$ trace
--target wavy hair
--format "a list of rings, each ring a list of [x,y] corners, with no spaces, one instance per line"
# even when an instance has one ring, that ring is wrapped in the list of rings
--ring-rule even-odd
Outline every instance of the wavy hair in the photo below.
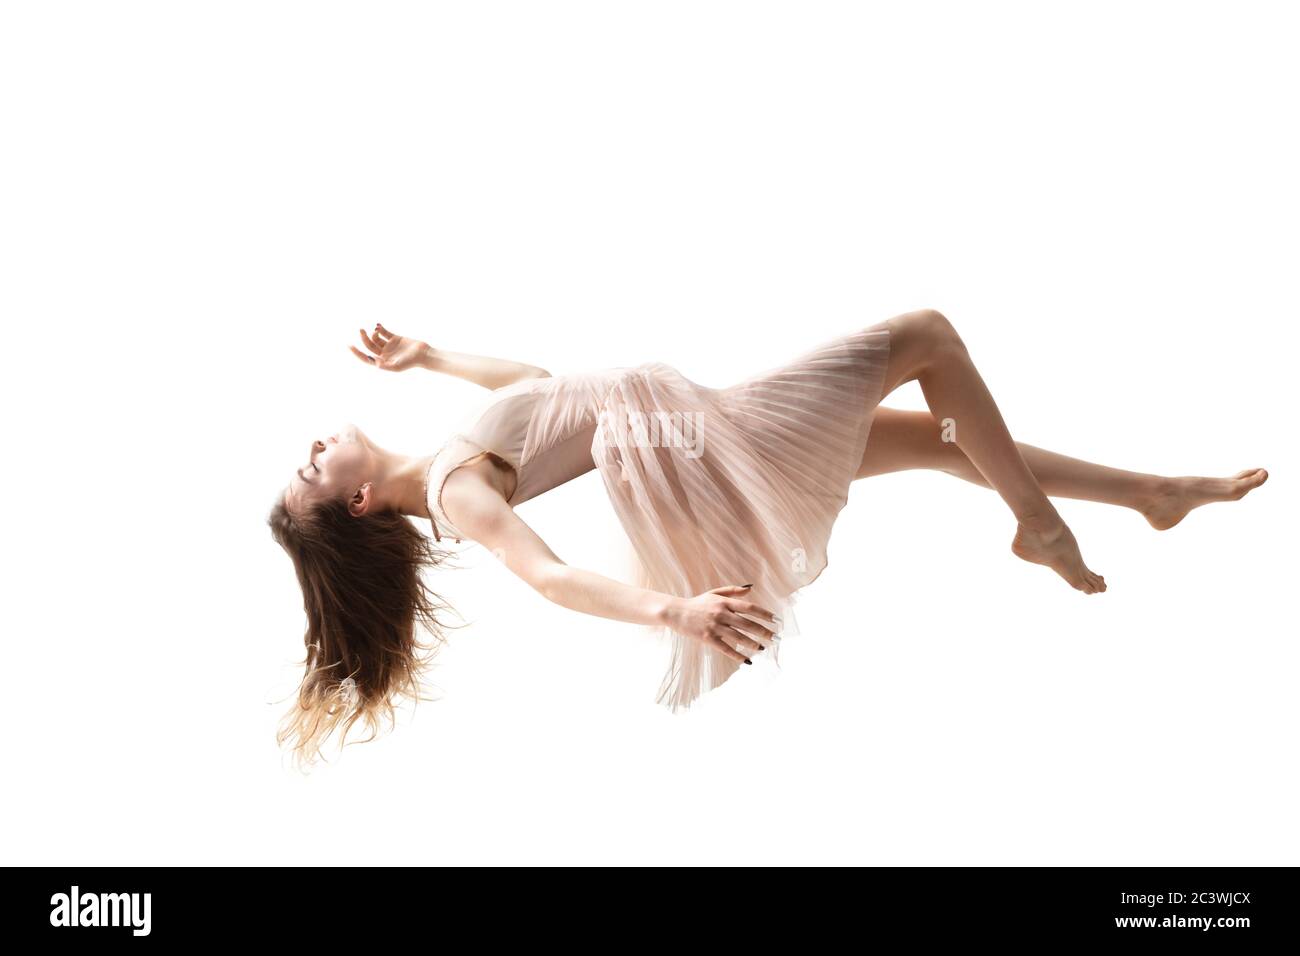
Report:
[[[274,539],[291,557],[300,585],[307,619],[305,673],[292,709],[284,716],[276,736],[281,747],[288,741],[296,765],[303,769],[323,758],[322,745],[340,729],[339,751],[348,743],[348,731],[360,721],[370,736],[351,743],[365,743],[377,738],[384,716],[395,727],[397,702],[404,696],[416,702],[435,699],[421,696],[421,676],[445,641],[442,612],[452,610],[425,582],[423,571],[446,564],[452,553],[437,546],[405,516],[393,510],[358,517],[351,515],[343,498],[313,503],[296,512],[289,509],[282,493],[267,519]],[[420,641],[420,628],[432,636],[429,642]]]

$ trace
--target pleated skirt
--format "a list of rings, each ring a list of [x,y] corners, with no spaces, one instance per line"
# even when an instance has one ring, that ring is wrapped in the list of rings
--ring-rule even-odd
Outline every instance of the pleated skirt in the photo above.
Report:
[[[815,580],[827,565],[827,549],[832,530],[860,467],[885,380],[890,345],[888,327],[884,323],[834,338],[786,363],[726,388],[701,387],[664,363],[647,363],[620,374],[601,403],[592,454],[616,513],[639,559],[640,585],[686,598],[720,586],[753,584],[749,599],[776,612],[782,618],[781,639],[799,633],[792,609],[799,591]],[[671,659],[657,699],[675,712],[726,681],[741,665],[713,647],[664,629],[658,631],[671,645]],[[765,654],[779,661],[780,639]]]

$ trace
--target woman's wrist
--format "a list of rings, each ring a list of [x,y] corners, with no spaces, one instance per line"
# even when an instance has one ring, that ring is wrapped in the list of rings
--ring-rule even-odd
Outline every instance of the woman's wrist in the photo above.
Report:
[[[439,361],[436,349],[426,343],[420,343],[422,345],[419,364],[424,368],[431,371],[438,371]]]
[[[672,595],[658,594],[658,599],[653,607],[652,624],[663,626],[671,626],[681,599]]]

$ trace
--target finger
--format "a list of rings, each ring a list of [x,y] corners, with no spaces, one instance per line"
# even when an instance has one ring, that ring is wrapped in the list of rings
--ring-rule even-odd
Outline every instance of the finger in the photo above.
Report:
[[[349,346],[352,353],[364,362],[371,365],[376,364],[376,359],[363,353],[354,346]]]
[[[387,344],[387,340],[391,338],[390,334],[383,330],[381,325],[376,324],[374,332],[372,334],[374,339],[382,344]]]
[[[766,619],[775,622],[779,620],[775,613],[755,603],[737,600],[729,601],[727,606],[732,610],[740,614],[744,614]]]
[[[744,633],[733,628],[724,627],[724,640],[745,657],[748,663],[753,655],[765,649],[760,643]]]
[[[734,648],[725,640],[720,637],[714,637],[714,647],[731,659],[741,663],[752,663],[747,656]]]
[[[383,349],[382,345],[375,342],[367,333],[364,329],[360,329],[360,334],[363,341],[370,350],[377,354],[382,353]]]
[[[735,614],[729,614],[724,615],[721,622],[760,642],[760,647],[765,647],[762,641],[769,641],[774,637],[774,633],[762,625]]]
[[[392,333],[383,326],[382,323],[376,323],[376,329],[386,338],[391,338],[396,336]]]
[[[724,625],[731,633],[729,640],[733,642],[736,649],[748,655],[756,654],[768,648],[754,635],[734,625]]]
[[[752,583],[745,585],[741,585],[723,586],[712,589],[709,593],[731,596],[747,594],[752,587]]]

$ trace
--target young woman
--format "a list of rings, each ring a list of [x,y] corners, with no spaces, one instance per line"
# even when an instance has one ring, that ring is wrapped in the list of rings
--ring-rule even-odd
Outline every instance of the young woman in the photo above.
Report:
[[[269,517],[274,536],[295,562],[307,616],[305,677],[279,737],[310,762],[333,731],[364,720],[372,739],[398,696],[419,697],[419,674],[437,647],[418,638],[421,626],[440,643],[443,605],[421,575],[444,560],[446,538],[480,542],[547,599],[575,611],[663,629],[674,649],[658,700],[676,710],[725,680],[760,651],[776,655],[778,635],[796,592],[824,570],[830,531],[854,479],[907,469],[934,469],[989,487],[1005,501],[1016,522],[1010,550],[1021,559],[1047,567],[1085,595],[1106,591],[1104,578],[1089,568],[1049,496],[1085,499],[1131,508],[1160,530],[1172,527],[1197,505],[1239,499],[1266,480],[1264,469],[1246,470],[1230,478],[1167,478],[1101,466],[1015,442],[960,337],[943,314],[923,309],[841,336],[781,366],[721,390],[699,386],[660,362],[553,378],[535,366],[437,349],[378,326],[350,350],[362,361],[386,372],[422,368],[457,376],[492,390],[487,400],[434,455],[408,456],[381,449],[354,427],[314,442]],[[593,469],[600,470],[606,492],[641,561],[641,579],[633,586],[564,563],[512,507]],[[920,383],[930,414],[879,407],[881,398],[912,379]],[[434,540],[427,539],[405,516],[429,519]]]

